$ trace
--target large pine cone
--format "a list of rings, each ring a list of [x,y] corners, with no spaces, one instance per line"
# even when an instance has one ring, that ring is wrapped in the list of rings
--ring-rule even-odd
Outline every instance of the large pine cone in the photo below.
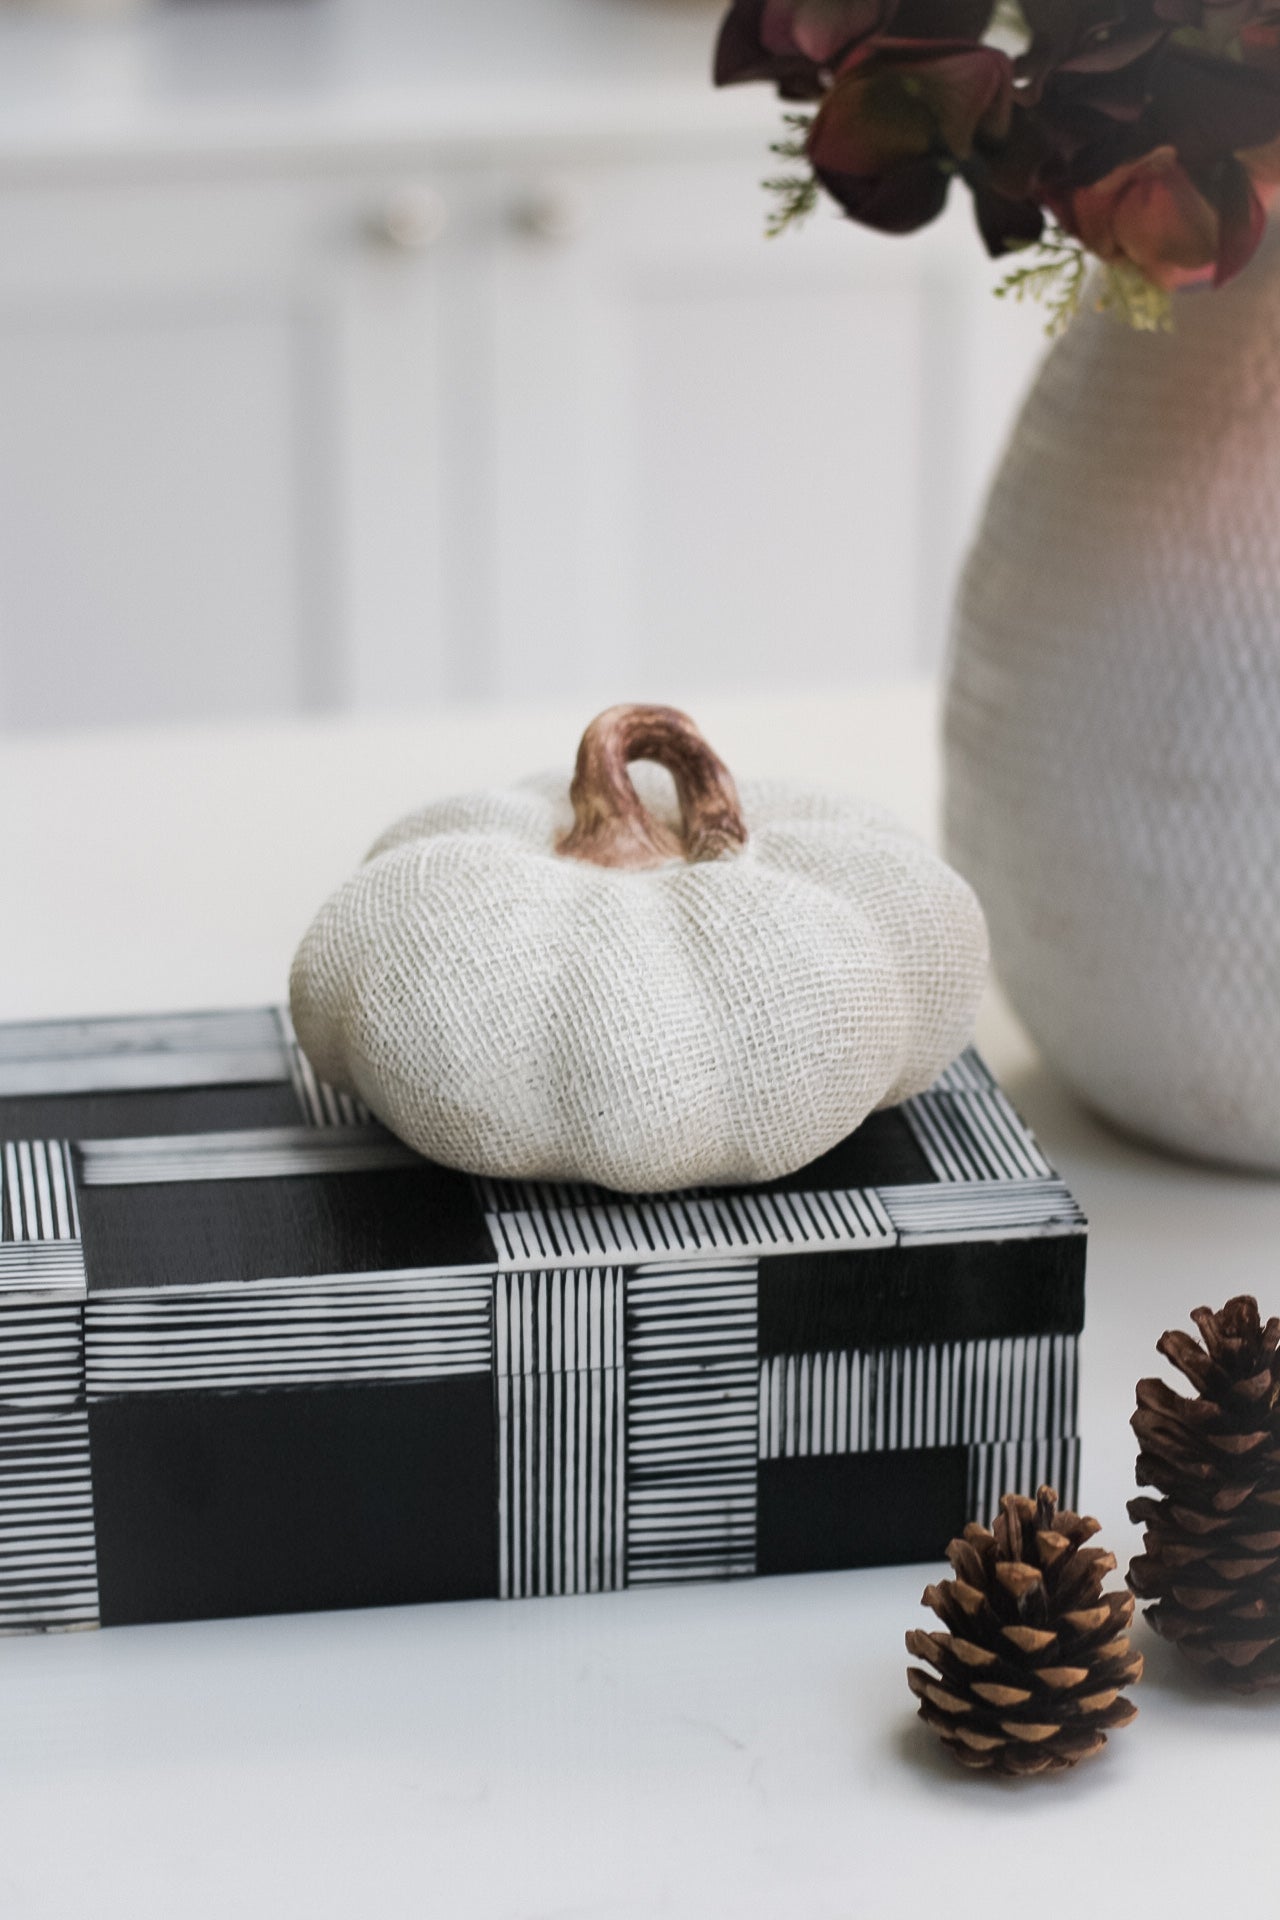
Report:
[[[1135,1604],[1125,1592],[1102,1593],[1102,1579],[1117,1566],[1113,1553],[1083,1545],[1099,1528],[1095,1520],[1057,1509],[1057,1494],[1043,1486],[1035,1501],[1007,1493],[991,1530],[972,1522],[946,1552],[957,1577],[926,1588],[922,1602],[936,1612],[950,1632],[908,1632],[907,1651],[933,1664],[942,1680],[916,1667],[907,1671],[921,1714],[964,1766],[1019,1775],[1061,1770],[1096,1753],[1105,1745],[1106,1732],[1130,1722],[1138,1709],[1119,1692],[1142,1675],[1142,1659],[1125,1636]]]
[[[1166,1331],[1156,1347],[1198,1390],[1194,1399],[1179,1395],[1159,1379],[1143,1379],[1137,1386],[1138,1408],[1131,1423],[1140,1441],[1137,1483],[1157,1488],[1165,1498],[1139,1497],[1128,1504],[1131,1518],[1145,1525],[1144,1552],[1131,1562],[1128,1584],[1139,1597],[1157,1603],[1145,1611],[1149,1622],[1213,1677],[1245,1692],[1280,1682],[1280,1319],[1261,1324],[1256,1300],[1239,1295],[1217,1313],[1203,1307],[1192,1313],[1205,1345],[1183,1331]]]

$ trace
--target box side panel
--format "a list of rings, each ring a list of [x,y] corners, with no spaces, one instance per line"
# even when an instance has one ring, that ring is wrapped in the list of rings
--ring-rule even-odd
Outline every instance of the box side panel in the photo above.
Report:
[[[103,1625],[496,1596],[498,1588],[493,1516],[496,1508],[494,1411],[491,1379],[486,1375],[401,1385],[302,1389],[286,1392],[128,1396],[96,1402],[88,1409]]]
[[[761,1464],[758,1563],[761,1574],[830,1570],[942,1559],[948,1541],[961,1530],[967,1517],[968,1479],[967,1448],[948,1448],[768,1461]]]
[[[1040,1484],[1052,1484],[1068,1507],[1078,1499],[1079,1443],[1073,1436],[1018,1444],[961,1446],[771,1460],[760,1464],[758,1570],[763,1575],[942,1560],[947,1544],[971,1520],[990,1522],[1005,1491],[1033,1495]]]
[[[1086,1240],[1082,1232],[994,1241],[963,1240],[863,1249],[853,1252],[779,1254],[760,1263],[760,1347],[764,1354],[794,1353],[1079,1332],[1083,1325]]]

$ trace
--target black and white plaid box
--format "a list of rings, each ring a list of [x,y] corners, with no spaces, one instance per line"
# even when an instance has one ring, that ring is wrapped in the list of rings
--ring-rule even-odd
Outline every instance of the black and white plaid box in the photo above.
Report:
[[[0,1628],[20,1630],[467,1597],[514,1597],[933,1558],[969,1516],[987,1516],[1002,1489],[1050,1481],[1075,1500],[1077,1348],[1083,1316],[1085,1220],[977,1055],[965,1054],[928,1093],[873,1118],[820,1162],[770,1186],[626,1199],[593,1189],[472,1180],[422,1161],[312,1075],[281,1012],[272,1010],[0,1028]]]

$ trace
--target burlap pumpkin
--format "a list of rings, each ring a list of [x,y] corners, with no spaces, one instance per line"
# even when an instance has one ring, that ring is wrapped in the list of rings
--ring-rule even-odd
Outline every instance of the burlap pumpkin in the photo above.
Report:
[[[925,1088],[968,1040],[987,965],[984,920],[970,888],[880,809],[799,788],[735,783],[686,717],[664,708],[613,708],[585,734],[573,783],[554,776],[430,805],[391,828],[316,917],[295,958],[290,991],[296,1034],[320,1076],[359,1095],[396,1134],[433,1160],[488,1175],[586,1180],[633,1192],[770,1179],[796,1170],[844,1138],[874,1108]],[[667,772],[646,766],[634,784],[627,763],[657,761]]]

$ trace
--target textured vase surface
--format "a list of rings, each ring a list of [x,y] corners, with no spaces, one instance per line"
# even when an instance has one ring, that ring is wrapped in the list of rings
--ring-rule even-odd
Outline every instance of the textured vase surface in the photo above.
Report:
[[[946,719],[948,853],[979,893],[989,919],[996,968],[1012,1002],[1051,1063],[1091,1106],[1127,1129],[1180,1152],[1280,1171],[1280,232],[1274,227],[1245,275],[1221,292],[1180,294],[1172,335],[1140,335],[1089,311],[1051,351],[1014,432],[961,584],[952,644]]]

